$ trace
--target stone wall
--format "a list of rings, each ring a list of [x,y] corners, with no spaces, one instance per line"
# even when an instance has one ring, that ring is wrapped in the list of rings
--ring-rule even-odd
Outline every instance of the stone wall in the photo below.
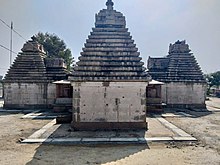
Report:
[[[123,127],[123,129],[136,128],[146,128],[146,90],[147,82],[80,82],[72,82],[73,90],[73,120],[72,124],[74,128],[79,129],[88,129],[93,128],[100,129],[104,128],[105,129],[112,129],[116,128]]]
[[[206,83],[197,83],[191,82],[193,83],[187,82],[169,82],[171,83],[166,83],[166,84],[162,86],[162,101],[167,104],[168,107],[172,107],[189,108],[204,108],[206,107],[205,103],[206,93],[206,87],[207,89]]]
[[[0,82],[0,98],[4,97],[3,96],[3,85],[1,81]],[[0,78],[1,80],[1,75]]]
[[[41,83],[5,83],[4,86],[4,94],[5,92],[4,99],[4,108],[9,109],[27,109],[31,108],[36,109],[47,108],[51,108],[51,105],[54,104],[55,99],[56,95],[56,86],[55,84]]]

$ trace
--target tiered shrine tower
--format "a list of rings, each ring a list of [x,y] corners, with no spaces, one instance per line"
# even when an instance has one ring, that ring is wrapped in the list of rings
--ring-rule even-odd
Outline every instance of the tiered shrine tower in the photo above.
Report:
[[[173,44],[170,44],[169,49],[169,53],[166,57],[162,58],[148,58],[148,66],[149,72],[153,79],[166,83],[164,84],[162,90],[162,96],[163,102],[167,104],[168,107],[192,108],[206,108],[205,104],[207,84],[203,74],[199,65],[195,57],[189,48],[189,45],[184,41],[178,41]]]
[[[3,81],[4,85],[4,108],[9,109],[45,109],[52,108],[54,101],[56,97],[56,85],[52,83],[57,80],[61,80],[66,78],[68,73],[62,59],[50,59],[46,58],[46,54],[42,45],[39,44],[35,39],[35,37],[32,37],[32,40],[27,41],[24,45],[21,51],[8,71]]]
[[[107,8],[100,11],[96,16],[95,27],[92,31],[87,40],[73,73],[69,78],[73,87],[73,115],[72,124],[73,128],[78,129],[122,129],[141,128],[146,129],[146,87],[150,79],[141,61],[140,53],[138,51],[126,26],[125,18],[122,13],[116,11],[113,8],[114,3],[110,0],[108,0],[106,4]]]

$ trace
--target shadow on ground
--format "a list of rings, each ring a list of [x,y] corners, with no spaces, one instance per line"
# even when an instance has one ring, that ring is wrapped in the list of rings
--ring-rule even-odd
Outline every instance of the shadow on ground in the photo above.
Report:
[[[69,144],[61,145],[57,144],[57,145],[42,144],[36,149],[36,153],[31,161],[27,163],[27,165],[44,164],[62,164],[85,165],[98,165],[106,163],[111,162],[117,161],[129,157],[149,148],[147,144],[102,144],[86,143],[88,144],[68,145]],[[47,134],[42,135],[42,137],[47,136],[47,138],[103,138],[107,137],[108,138],[112,137],[117,138],[124,138],[131,137],[129,138],[135,137],[144,138],[146,130],[122,131],[71,131],[70,124],[63,124],[58,126],[58,127],[52,134],[48,136]]]
[[[27,163],[27,165],[44,164],[44,165],[55,164],[62,164],[83,165],[99,165],[110,162],[114,162],[129,157],[149,148],[147,144],[137,145],[108,145],[80,146],[67,146],[61,145],[63,146],[55,145],[46,145],[42,144],[42,145],[38,147],[34,156],[32,160],[31,161]]]
[[[166,109],[168,108],[164,109],[164,112],[167,113],[172,113],[176,115],[180,115],[180,113],[185,113],[190,115],[192,116],[186,116],[184,117],[198,118],[209,115],[213,114],[213,111],[209,110],[208,108],[204,109]],[[182,116],[184,116],[183,114]]]

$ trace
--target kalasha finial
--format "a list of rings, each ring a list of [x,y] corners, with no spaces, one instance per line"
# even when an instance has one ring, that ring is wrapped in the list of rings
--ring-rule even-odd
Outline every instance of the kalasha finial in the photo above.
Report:
[[[36,42],[37,40],[36,36],[32,35],[34,36],[31,37],[32,41]]]
[[[114,2],[113,4],[112,0],[108,0],[106,3],[107,9],[109,10],[113,10]]]

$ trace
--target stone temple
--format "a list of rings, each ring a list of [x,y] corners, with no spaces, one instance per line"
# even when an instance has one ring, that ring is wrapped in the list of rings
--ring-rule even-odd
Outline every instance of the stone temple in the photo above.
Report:
[[[9,109],[45,109],[52,108],[56,97],[56,85],[52,82],[59,80],[66,79],[67,72],[65,64],[63,59],[58,58],[52,59],[46,58],[46,54],[44,50],[43,46],[36,42],[34,37],[31,38],[33,39],[24,44],[22,51],[16,58],[14,62],[8,71],[3,81],[4,85],[4,108]]]
[[[117,129],[147,129],[146,117],[146,113],[159,113],[163,112],[162,103],[166,103],[167,107],[190,108],[205,108],[206,84],[203,74],[194,56],[185,41],[178,41],[174,44],[170,44],[168,56],[161,58],[155,58],[149,57],[148,62],[148,72],[147,72],[139,52],[126,25],[125,18],[122,13],[118,12],[113,8],[114,4],[111,0],[106,1],[107,8],[100,11],[95,18],[95,25],[85,44],[82,52],[72,74],[68,73],[63,59],[51,59],[47,57],[42,45],[36,42],[35,38],[26,42],[10,68],[3,81],[4,87],[4,108],[9,109],[52,109],[56,112],[71,112],[72,116],[68,116],[72,126],[76,130],[87,130],[102,129],[106,130]]]
[[[108,0],[106,4],[107,8],[102,10],[96,15],[95,26],[93,29],[86,42],[78,62],[72,74],[69,79],[73,88],[73,110],[72,127],[79,130],[92,129],[124,129],[141,128],[146,129],[146,88],[150,79],[149,74],[145,71],[144,64],[141,60],[140,54],[127,28],[125,18],[122,13],[116,11],[113,8],[114,3],[110,0]]]
[[[193,54],[192,54],[188,44],[184,41],[178,41],[173,44],[170,44],[169,49],[169,53],[166,57],[162,58],[153,58],[149,57],[148,61],[148,65],[149,73],[153,79],[166,83],[162,87],[162,101],[169,107],[192,108],[204,108],[206,107],[205,103],[206,93],[207,84],[202,72]]]

